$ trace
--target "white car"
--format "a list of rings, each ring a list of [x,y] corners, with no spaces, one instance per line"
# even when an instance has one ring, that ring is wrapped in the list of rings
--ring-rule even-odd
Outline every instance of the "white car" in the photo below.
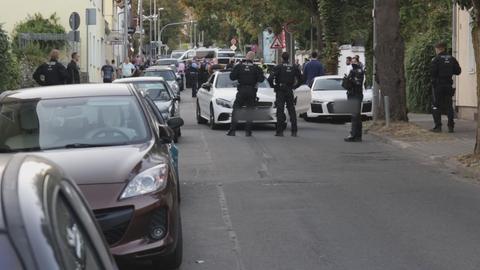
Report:
[[[321,76],[315,78],[311,91],[312,98],[310,106],[305,116],[305,119],[320,117],[331,118],[348,116],[352,114],[349,111],[347,100],[347,91],[342,86],[343,76],[333,75],[335,76]],[[372,98],[373,94],[371,88],[363,91],[364,96],[361,111],[362,117],[371,118],[372,116]]]
[[[201,87],[197,93],[196,115],[198,124],[209,123],[209,126],[213,129],[217,128],[219,124],[227,124],[231,123],[231,117],[233,104],[237,93],[236,82],[230,79],[230,72],[226,71],[217,71],[209,78],[208,82]],[[255,123],[269,123],[276,124],[276,117],[275,93],[266,80],[259,85],[257,96],[257,101],[256,108],[261,111],[262,118],[252,121]],[[296,106],[299,108],[298,114],[305,113],[309,107],[310,101],[310,89],[300,87],[295,93]]]

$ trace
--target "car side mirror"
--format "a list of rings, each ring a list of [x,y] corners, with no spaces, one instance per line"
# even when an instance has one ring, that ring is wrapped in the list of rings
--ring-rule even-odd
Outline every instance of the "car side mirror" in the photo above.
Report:
[[[212,90],[211,89],[211,84],[209,83],[204,83],[202,86],[202,88],[206,89],[208,91]]]
[[[168,144],[173,142],[175,137],[175,133],[172,129],[171,127],[163,125],[159,126],[160,139],[162,140],[162,143]]]
[[[167,122],[168,127],[174,130],[179,128],[184,125],[184,120],[182,118],[178,117],[171,117]]]

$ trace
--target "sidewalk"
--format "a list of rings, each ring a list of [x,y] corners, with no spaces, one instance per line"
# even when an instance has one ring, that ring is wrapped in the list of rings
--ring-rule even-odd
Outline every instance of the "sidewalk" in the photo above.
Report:
[[[377,137],[386,142],[406,150],[412,151],[424,157],[440,163],[466,176],[480,179],[480,172],[472,168],[467,168],[458,161],[458,157],[464,155],[473,153],[476,139],[476,121],[468,120],[456,119],[455,133],[447,133],[446,121],[446,117],[442,116],[444,127],[443,133],[447,136],[447,140],[427,140],[423,139],[417,140],[403,140],[398,138],[394,138],[381,133],[370,132],[373,136]],[[431,115],[425,114],[408,114],[410,123],[417,125],[423,129],[428,130],[433,127],[433,120]]]

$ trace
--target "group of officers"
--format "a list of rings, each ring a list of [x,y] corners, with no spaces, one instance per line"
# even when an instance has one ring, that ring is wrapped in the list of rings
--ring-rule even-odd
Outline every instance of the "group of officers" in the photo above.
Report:
[[[267,79],[269,83],[273,86],[276,96],[276,114],[277,120],[275,136],[284,136],[284,132],[287,127],[285,108],[286,107],[290,118],[291,126],[291,135],[296,138],[298,130],[295,106],[294,90],[305,82],[303,76],[298,65],[294,65],[289,62],[290,55],[287,51],[282,54],[282,63],[275,66]],[[260,67],[254,64],[255,53],[249,52],[246,56],[246,60],[234,66],[230,75],[230,79],[238,82],[236,98],[233,105],[232,119],[229,131],[227,133],[228,136],[235,136],[239,117],[241,110],[246,110],[245,117],[246,122],[245,131],[247,137],[252,135],[252,118],[248,116],[253,114],[252,110],[255,106],[257,89],[257,85],[265,80],[264,72]],[[352,128],[351,135],[344,140],[348,142],[361,141],[362,127],[360,112],[361,104],[363,97],[363,86],[364,72],[362,67],[354,60],[348,77],[352,82],[351,88],[347,92],[348,99],[353,101],[354,104],[352,114]]]
[[[447,45],[443,41],[435,45],[436,57],[432,59],[431,68],[432,98],[432,113],[435,125],[431,132],[442,132],[441,112],[446,112],[448,119],[448,132],[454,132],[454,112],[452,98],[455,92],[452,77],[461,73],[461,69],[457,60],[447,53]],[[275,136],[282,136],[287,126],[284,108],[286,107],[290,117],[291,125],[291,135],[296,137],[298,129],[293,91],[303,83],[302,74],[298,66],[289,63],[289,54],[285,51],[282,55],[282,63],[274,67],[268,78],[269,83],[273,86],[276,96],[276,112],[277,120]],[[238,81],[237,93],[233,108],[231,125],[227,135],[235,136],[240,111],[245,107],[248,113],[254,108],[256,99],[257,85],[265,80],[263,70],[252,62],[256,54],[249,52],[245,61],[234,66],[229,79]],[[365,75],[364,66],[354,57],[351,61],[351,69],[344,79],[348,102],[352,116],[352,120],[350,136],[345,138],[345,142],[362,142],[362,130],[361,107],[363,99],[363,87]],[[247,116],[245,131],[247,136],[252,136],[252,119]]]

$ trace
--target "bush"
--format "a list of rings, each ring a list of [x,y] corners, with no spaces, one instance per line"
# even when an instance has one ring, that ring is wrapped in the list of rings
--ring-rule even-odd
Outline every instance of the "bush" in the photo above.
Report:
[[[65,33],[64,27],[58,23],[59,19],[54,12],[49,18],[45,18],[40,14],[34,14],[33,16],[29,16],[23,21],[22,21],[15,26],[13,33],[14,46],[13,50],[17,57],[19,64],[20,62],[21,77],[20,84],[22,88],[33,87],[37,85],[33,80],[32,75],[37,67],[46,60],[48,55],[52,49],[61,49],[66,45],[66,41],[34,41],[30,42],[24,47],[19,46],[19,33]]]
[[[435,55],[434,45],[439,39],[438,35],[427,33],[415,38],[410,44],[406,52],[406,66],[405,64],[406,74],[407,104],[410,112],[424,113],[431,112],[431,106],[432,90],[430,66],[431,62]]]
[[[29,15],[24,21],[22,21],[15,26],[13,33],[14,51],[18,54],[23,54],[23,48],[20,48],[19,45],[20,33],[53,33],[62,34],[66,33],[65,28],[59,23],[59,19],[55,13],[48,18],[44,18],[41,14],[37,13],[32,16]],[[30,44],[34,44],[36,46],[46,54],[47,54],[53,49],[61,49],[66,45],[66,41],[34,41]]]
[[[11,51],[10,43],[7,35],[0,24],[0,92],[11,89],[15,89],[18,88],[19,82],[19,69],[18,64],[16,60]]]

